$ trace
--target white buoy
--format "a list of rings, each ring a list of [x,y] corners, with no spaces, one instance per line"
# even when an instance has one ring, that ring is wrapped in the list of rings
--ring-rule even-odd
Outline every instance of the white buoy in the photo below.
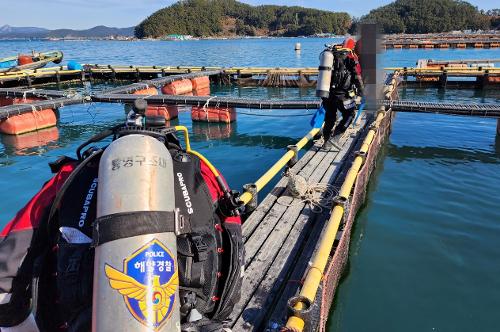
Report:
[[[295,51],[300,51],[301,49],[301,44],[300,43],[296,43],[295,46]]]

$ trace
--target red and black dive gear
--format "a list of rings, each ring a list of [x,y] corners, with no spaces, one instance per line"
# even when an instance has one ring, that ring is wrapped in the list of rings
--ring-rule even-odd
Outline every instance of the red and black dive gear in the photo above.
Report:
[[[205,317],[201,320],[193,323],[185,323],[183,327],[192,331],[219,330],[239,299],[244,263],[244,248],[237,199],[224,180],[204,158],[195,153],[190,153],[190,148],[183,150],[174,134],[175,128],[119,126],[102,133],[84,143],[77,151],[78,160],[66,157],[50,165],[55,175],[6,226],[0,235],[0,326],[15,326],[24,320],[33,309],[40,331],[89,331],[91,322],[93,260],[93,248],[90,243],[68,243],[59,232],[60,227],[69,227],[77,229],[87,237],[92,238],[92,225],[95,220],[99,162],[103,149],[91,148],[82,153],[84,147],[111,135],[116,137],[138,132],[156,137],[165,143],[173,159],[174,170],[176,206],[190,231],[177,237],[181,308],[181,316],[185,320],[191,309],[195,309]]]

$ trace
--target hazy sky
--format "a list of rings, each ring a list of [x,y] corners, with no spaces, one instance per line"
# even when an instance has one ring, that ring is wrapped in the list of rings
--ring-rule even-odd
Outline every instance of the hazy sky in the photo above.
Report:
[[[24,0],[18,4],[14,1],[0,10],[0,26],[7,24],[13,26],[32,26],[43,27],[52,29],[59,28],[85,29],[98,25],[104,25],[118,27],[125,27],[134,26],[156,10],[172,4],[175,0]],[[278,0],[242,0],[245,2],[254,5],[266,4],[293,5],[336,11],[345,11],[355,16],[360,16],[377,7],[392,2],[391,0],[363,0],[359,1],[347,0],[292,0],[288,1]],[[470,0],[469,2],[481,9],[499,8],[498,0]]]

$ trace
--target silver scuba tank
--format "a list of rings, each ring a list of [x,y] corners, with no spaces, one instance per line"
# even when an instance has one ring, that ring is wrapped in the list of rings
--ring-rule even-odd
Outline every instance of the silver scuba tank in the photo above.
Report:
[[[97,199],[97,218],[95,223],[93,240],[95,248],[93,302],[92,331],[180,331],[179,295],[178,290],[179,283],[177,257],[174,179],[172,160],[170,154],[164,144],[152,137],[138,134],[131,134],[117,139],[106,148],[100,160]]]
[[[331,50],[327,48],[320,55],[320,64],[318,68],[318,74],[316,92],[316,96],[323,98],[328,98],[329,96],[331,80],[332,70],[334,60],[334,56]]]

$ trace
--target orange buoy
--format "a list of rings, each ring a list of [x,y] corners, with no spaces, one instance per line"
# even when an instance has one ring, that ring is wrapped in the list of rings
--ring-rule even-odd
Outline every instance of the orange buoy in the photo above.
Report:
[[[157,95],[159,94],[157,88],[155,87],[151,87],[147,88],[135,91],[135,92],[132,93],[135,95]]]
[[[196,96],[210,96],[210,87],[205,87],[207,88],[193,90],[193,94]]]
[[[46,109],[44,110],[31,112],[13,116],[0,122],[0,133],[12,135],[16,135],[25,133],[41,129],[56,126],[57,120],[55,113],[52,109]]]
[[[192,87],[195,90],[203,89],[205,88],[209,88],[210,86],[210,80],[208,76],[201,76],[203,77],[198,77],[191,79]]]
[[[44,100],[43,98],[29,97],[23,98],[19,98],[17,97],[13,99],[13,104],[21,104],[30,103],[42,100]]]
[[[192,109],[191,116],[193,121],[210,122],[217,122],[228,123],[232,122],[236,120],[236,113],[234,108],[223,108],[207,107],[205,108],[201,107],[197,107],[193,106]]]
[[[171,120],[178,117],[179,110],[178,106],[172,105],[148,105],[145,113],[146,117],[149,116],[161,116],[163,117],[167,120]]]
[[[182,80],[175,81],[164,86],[161,90],[163,94],[172,95],[181,95],[186,94],[192,92],[193,88],[193,85],[191,81],[192,80],[184,79]]]
[[[32,98],[34,97],[24,98],[15,97],[13,98],[9,97],[5,96],[7,97],[0,97],[0,106],[7,106],[17,104],[30,103],[41,100],[45,100],[44,99],[40,98]]]
[[[16,155],[24,155],[28,153],[24,150],[37,147],[44,146],[59,139],[59,132],[57,127],[53,127],[44,129],[31,132],[19,135],[2,135],[1,139],[3,144],[7,147],[13,148]]]
[[[18,58],[18,65],[24,65],[33,63],[33,59],[32,56],[28,55],[19,55]]]

